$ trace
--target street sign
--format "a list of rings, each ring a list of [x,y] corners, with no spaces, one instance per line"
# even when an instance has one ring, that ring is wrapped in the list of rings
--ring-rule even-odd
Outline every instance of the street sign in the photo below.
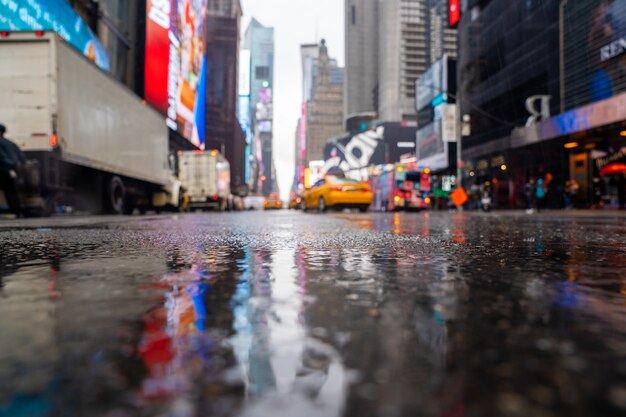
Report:
[[[468,200],[468,196],[465,191],[463,187],[459,187],[451,193],[450,194],[450,198],[457,207],[461,206],[467,202]]]

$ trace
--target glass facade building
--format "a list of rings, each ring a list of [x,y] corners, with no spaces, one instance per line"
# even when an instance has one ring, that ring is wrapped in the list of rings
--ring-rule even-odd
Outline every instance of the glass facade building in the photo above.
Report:
[[[459,27],[459,94],[462,115],[471,116],[471,135],[463,139],[464,185],[471,188],[489,180],[494,184],[494,206],[502,208],[524,207],[525,203],[524,188],[531,179],[543,179],[547,189],[547,205],[556,208],[566,205],[578,207],[617,207],[624,179],[602,175],[602,170],[608,164],[623,161],[625,156],[626,116],[626,2],[618,0],[591,0],[577,1],[543,0],[512,1],[504,0],[468,0],[462,3],[462,15]]]

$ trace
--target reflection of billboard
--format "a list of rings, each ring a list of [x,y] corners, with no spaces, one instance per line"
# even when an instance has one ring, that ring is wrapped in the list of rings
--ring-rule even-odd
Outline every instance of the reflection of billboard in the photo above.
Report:
[[[167,116],[166,122],[170,128],[179,132],[186,138],[198,146],[204,146],[204,117],[206,101],[205,90],[206,81],[205,72],[206,58],[205,54],[204,23],[206,15],[206,0],[147,0],[147,14],[145,90],[146,101]]]
[[[588,0],[590,1],[569,2],[565,7],[564,30],[565,86],[565,109],[571,109],[593,102],[606,99],[626,90],[626,2],[622,0]]]
[[[57,32],[62,38],[79,50],[87,57],[104,70],[109,71],[109,60],[107,52],[95,35],[65,0],[41,0],[15,1],[1,0],[0,5],[0,31],[16,31],[49,30]]]

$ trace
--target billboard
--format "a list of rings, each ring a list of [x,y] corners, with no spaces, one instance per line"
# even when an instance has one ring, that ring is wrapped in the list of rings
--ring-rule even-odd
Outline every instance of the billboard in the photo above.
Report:
[[[109,58],[106,50],[92,31],[65,0],[0,0],[0,31],[31,31],[48,30],[57,32],[63,39],[76,48],[103,70],[109,71]]]
[[[337,167],[346,172],[365,169],[369,166],[399,162],[403,155],[413,151],[415,141],[416,127],[404,126],[400,123],[382,123],[373,130],[362,132],[355,135],[348,135],[337,139],[327,144],[324,150],[324,154],[326,161],[326,170]]]
[[[205,24],[207,0],[147,0],[145,80],[145,97],[148,103],[165,115],[168,126],[199,147],[204,148],[204,120],[206,101],[206,57]]]
[[[428,106],[432,106],[433,100],[448,92],[448,58],[446,54],[445,56],[430,66],[422,76],[416,80],[415,89],[416,87],[416,110],[418,112]]]
[[[564,14],[564,46],[563,50],[564,66],[564,97],[565,111],[591,103],[604,100],[626,91],[626,2],[622,0],[589,0],[582,2],[570,2],[565,5]]]
[[[251,93],[251,50],[241,50],[239,56],[239,79],[238,83],[239,93],[238,91],[239,96],[249,96]]]

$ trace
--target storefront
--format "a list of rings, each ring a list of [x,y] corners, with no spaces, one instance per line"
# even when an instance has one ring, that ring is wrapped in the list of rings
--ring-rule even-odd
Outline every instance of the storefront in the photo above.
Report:
[[[571,205],[582,208],[593,207],[618,207],[620,198],[624,191],[624,172],[620,171],[618,164],[626,164],[626,92],[622,94],[564,113],[529,127],[514,129],[511,138],[511,145],[518,158],[528,155],[533,159],[519,162],[525,165],[528,176],[555,173],[551,190],[560,201],[561,206]]]
[[[461,28],[461,39],[472,39],[478,46],[466,45],[460,51],[461,91],[464,101],[461,112],[472,116],[472,136],[464,139],[463,154],[465,165],[463,183],[471,194],[487,181],[493,184],[494,207],[503,208],[523,208],[526,204],[525,185],[532,180],[543,180],[547,190],[546,205],[553,208],[566,207],[618,207],[620,199],[624,199],[624,174],[618,164],[626,162],[626,13],[626,2],[618,0],[591,0],[583,2],[546,2],[540,13],[532,8],[526,8],[521,16],[517,16],[505,1],[490,2],[477,21],[485,25],[477,34],[484,44],[469,35],[478,23],[465,20]],[[487,45],[502,43],[495,51],[507,50],[509,59],[493,61],[493,70],[474,71],[491,51]],[[542,27],[541,47],[531,40],[513,42],[514,36],[526,26]],[[487,25],[497,21],[512,29],[502,33],[492,32],[494,39],[491,43]],[[498,82],[505,78],[507,83]]]

